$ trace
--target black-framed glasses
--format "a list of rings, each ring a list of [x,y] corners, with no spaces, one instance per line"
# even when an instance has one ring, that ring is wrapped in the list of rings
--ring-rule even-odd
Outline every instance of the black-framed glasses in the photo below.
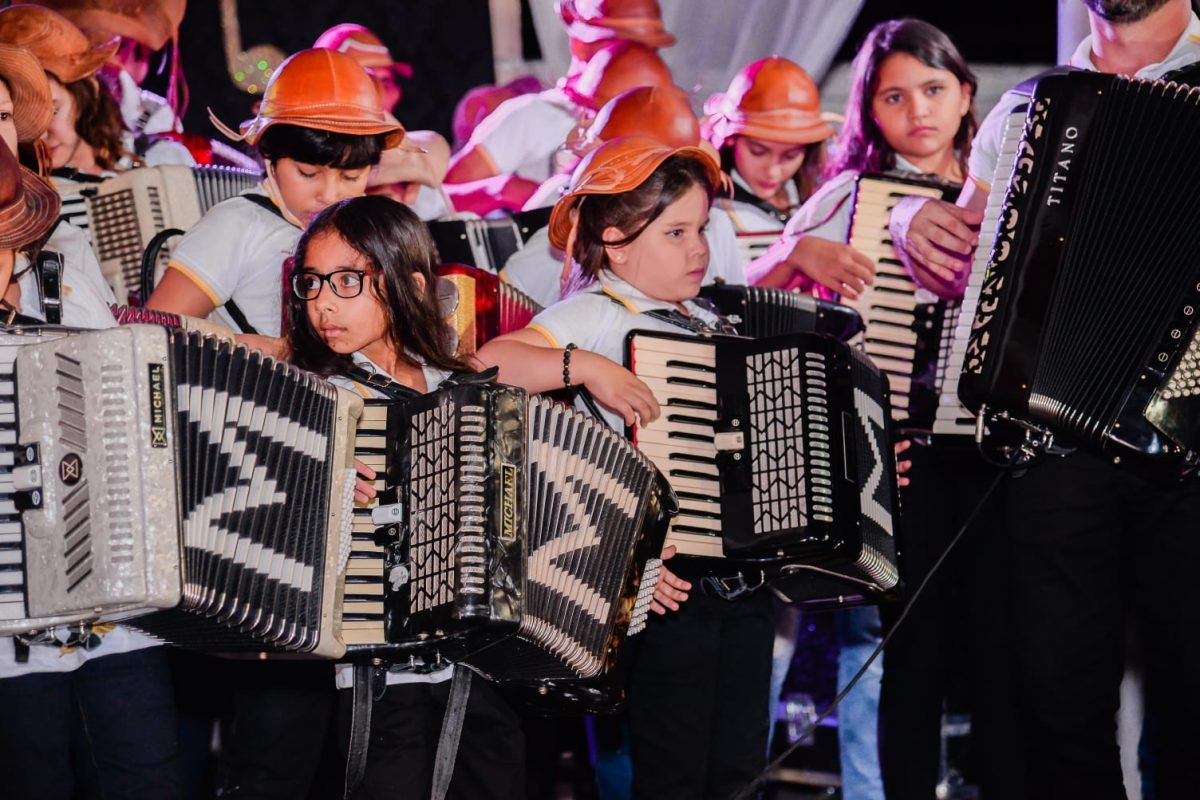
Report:
[[[336,296],[347,299],[357,297],[362,293],[367,271],[349,268],[341,268],[328,273],[321,273],[306,269],[295,272],[291,275],[291,288],[297,298],[306,301],[315,300],[320,295],[323,286],[326,282]]]

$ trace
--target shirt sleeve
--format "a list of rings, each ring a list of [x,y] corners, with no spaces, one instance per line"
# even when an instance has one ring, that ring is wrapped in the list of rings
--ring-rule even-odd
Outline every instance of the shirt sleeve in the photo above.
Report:
[[[851,197],[857,172],[847,170],[830,179],[797,210],[785,227],[784,236],[798,239],[802,236],[813,236],[843,243],[848,240],[852,208]]]
[[[569,116],[537,95],[524,95],[505,101],[477,127],[469,142],[482,150],[499,174],[516,174],[533,161],[539,164],[538,174],[521,175],[532,180],[542,181],[549,177],[551,157],[571,127]],[[544,165],[539,162],[545,156]]]
[[[582,349],[606,354],[605,335],[615,329],[622,308],[605,295],[593,292],[583,292],[571,296],[544,309],[527,326],[543,335],[551,346],[560,348],[572,343]]]
[[[181,271],[206,294],[216,307],[224,305],[232,296],[238,285],[241,269],[246,260],[245,233],[249,216],[252,211],[249,203],[235,198],[213,206],[201,219],[184,234],[172,250],[168,267]]]
[[[974,138],[968,161],[968,175],[981,189],[988,191],[993,180],[999,159],[1001,142],[1005,126],[1009,115],[1028,99],[1010,92],[1005,94],[984,120]]]
[[[719,279],[731,285],[744,285],[746,281],[744,266],[737,242],[737,235],[732,221],[727,212],[715,206],[710,210],[708,229],[706,233],[710,251],[709,264],[704,283],[709,285]]]

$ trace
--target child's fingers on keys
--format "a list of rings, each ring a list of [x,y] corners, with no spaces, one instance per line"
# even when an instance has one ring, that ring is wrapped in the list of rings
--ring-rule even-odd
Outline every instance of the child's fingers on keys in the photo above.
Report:
[[[369,480],[374,480],[377,476],[376,471],[361,460],[355,457],[354,462],[355,471],[360,475]]]

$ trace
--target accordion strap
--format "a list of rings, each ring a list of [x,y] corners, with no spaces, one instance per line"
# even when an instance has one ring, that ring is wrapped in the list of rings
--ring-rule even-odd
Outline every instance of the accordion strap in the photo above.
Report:
[[[382,667],[366,664],[353,666],[353,677],[351,722],[345,780],[345,792],[344,797],[349,798],[363,779],[366,767],[370,736],[372,708],[376,696],[382,687],[386,686],[385,680],[386,672]]]
[[[464,666],[456,664],[453,669],[453,674],[447,704],[437,748],[432,779],[431,800],[445,800],[452,778],[467,707],[470,692],[471,672]]]

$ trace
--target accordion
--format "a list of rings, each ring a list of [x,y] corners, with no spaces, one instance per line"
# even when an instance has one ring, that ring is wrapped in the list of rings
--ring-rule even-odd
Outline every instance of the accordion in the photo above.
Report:
[[[185,230],[195,224],[206,211],[214,205],[258,185],[263,176],[255,172],[229,167],[160,166],[134,169],[105,181],[87,192],[87,213],[92,240],[103,274],[112,286],[119,303],[129,303],[131,294],[137,297],[141,290],[141,268],[143,255],[151,239],[163,230],[172,228]]]
[[[734,323],[739,335],[756,338],[799,333],[817,333],[831,336],[845,342],[863,330],[862,320],[856,311],[844,305],[818,299],[809,295],[778,289],[732,285],[719,282],[701,288],[699,296],[713,304],[722,315]]]
[[[187,646],[226,651],[276,651],[338,657],[345,651],[337,626],[343,548],[348,546],[354,475],[351,431],[362,400],[294,367],[212,339],[148,326],[134,326],[68,336],[19,348],[14,370],[16,439],[12,501],[25,555],[25,615],[0,624],[4,632],[28,631],[44,618],[95,621],[127,619],[152,634]]]
[[[498,274],[513,254],[524,247],[534,233],[548,225],[552,206],[494,219],[462,219],[433,221],[426,223],[436,246],[440,263],[469,265]]]
[[[897,509],[895,465],[887,416],[887,380],[861,353],[829,337],[803,333],[758,340],[718,336],[700,337],[634,330],[627,340],[626,366],[652,389],[663,413],[652,423],[631,428],[630,437],[668,479],[680,502],[665,539],[683,555],[774,562],[779,575],[798,575],[787,595],[797,601],[861,598],[892,591],[898,584],[893,526]],[[821,576],[821,582],[799,579],[800,575]]]
[[[958,185],[900,174],[861,174],[855,181],[852,198],[852,213],[847,242],[875,262],[875,280],[855,299],[842,301],[860,313],[865,327],[861,344],[866,353],[887,376],[891,390],[892,416],[897,421],[916,428],[931,429],[938,401],[938,390],[949,353],[950,334],[959,305],[931,296],[923,298],[895,252],[888,228],[890,211],[901,198],[914,195],[954,201],[960,189]]]
[[[964,360],[958,393],[970,409],[1011,418],[1068,445],[1084,447],[1159,474],[1180,475],[1194,469],[1200,445],[1196,409],[1197,308],[1200,303],[1200,205],[1192,200],[1200,174],[1200,159],[1170,159],[1163,154],[1191,151],[1200,137],[1197,90],[1174,83],[1145,81],[1085,72],[1044,75],[1034,88],[1010,181],[992,189],[1005,195]],[[1133,125],[1155,131],[1153,146],[1129,140]]]
[[[741,260],[743,264],[748,264],[766,253],[770,248],[783,235],[781,230],[759,232],[749,231],[739,231],[736,235],[736,243]]]
[[[486,342],[500,335],[525,327],[542,308],[539,304],[496,274],[480,268],[459,264],[442,264],[436,269],[444,284],[453,288],[453,295],[444,299],[442,306],[449,316],[449,323],[457,339],[456,353],[461,357],[471,356]]]
[[[342,626],[353,656],[400,662],[419,656],[423,661],[460,660],[495,682],[533,687],[560,700],[605,707],[607,686],[624,638],[644,625],[657,574],[659,553],[674,497],[647,457],[602,423],[565,405],[509,387],[472,381],[397,404],[368,400],[358,435],[357,452],[378,474],[379,497],[356,511]]]

